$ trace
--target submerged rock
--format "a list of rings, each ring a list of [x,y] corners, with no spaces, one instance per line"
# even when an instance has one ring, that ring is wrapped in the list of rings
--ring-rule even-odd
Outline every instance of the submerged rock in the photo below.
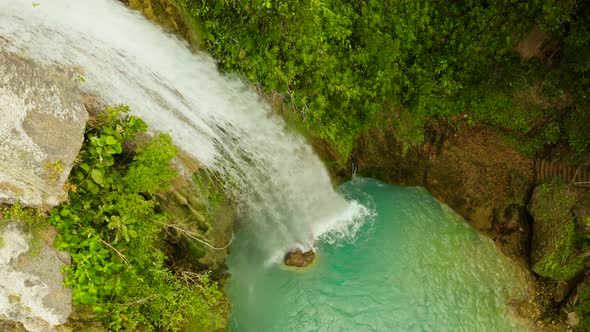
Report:
[[[314,261],[316,255],[314,251],[311,249],[307,251],[303,251],[300,249],[296,249],[291,251],[290,251],[285,255],[284,260],[284,264],[288,266],[301,267],[306,267]]]
[[[76,76],[61,67],[44,65],[8,52],[0,51],[0,135],[0,203],[12,203],[19,201],[28,206],[49,207],[56,205],[67,197],[66,193],[63,189],[73,163],[79,152],[83,139],[83,132],[88,116],[76,82]]]

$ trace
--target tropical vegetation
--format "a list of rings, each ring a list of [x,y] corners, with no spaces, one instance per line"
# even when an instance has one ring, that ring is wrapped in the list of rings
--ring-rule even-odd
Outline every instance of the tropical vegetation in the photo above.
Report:
[[[108,330],[179,331],[190,321],[192,327],[201,330],[212,330],[222,327],[225,321],[224,296],[217,284],[205,272],[177,269],[173,270],[167,265],[165,234],[166,225],[173,224],[171,217],[159,212],[155,193],[166,189],[177,174],[169,163],[177,152],[170,135],[160,134],[132,150],[126,150],[124,146],[135,140],[147,127],[141,119],[127,114],[128,107],[107,107],[107,112],[99,115],[88,125],[78,162],[72,170],[68,184],[69,201],[51,210],[50,222],[59,230],[56,247],[71,254],[73,264],[65,269],[66,285],[72,287],[74,304],[90,307]]]
[[[429,121],[448,121],[452,123],[491,124],[525,153],[534,154],[558,142],[567,143],[578,157],[590,147],[590,133],[581,125],[590,121],[588,101],[590,58],[590,6],[588,2],[569,0],[438,1],[434,0],[407,1],[391,0],[380,1],[306,0],[275,1],[263,0],[177,0],[178,5],[200,25],[202,46],[217,59],[221,69],[240,73],[267,93],[279,94],[313,134],[333,143],[346,156],[353,149],[356,139],[369,127],[382,121],[381,113],[393,114],[393,124],[403,128],[398,138],[408,145],[418,145],[423,141],[425,124]],[[544,48],[530,57],[519,55],[515,47],[532,33],[546,37]]]

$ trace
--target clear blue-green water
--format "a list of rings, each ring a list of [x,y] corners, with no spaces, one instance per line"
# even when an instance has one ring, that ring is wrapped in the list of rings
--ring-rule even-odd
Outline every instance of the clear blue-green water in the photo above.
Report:
[[[228,262],[232,277],[227,288],[232,306],[230,321],[230,331],[278,331],[282,332],[333,331],[525,331],[524,326],[519,325],[508,316],[506,303],[509,297],[522,297],[525,292],[525,282],[521,273],[496,250],[492,242],[483,238],[461,219],[446,207],[440,204],[424,189],[392,186],[370,179],[355,179],[340,188],[348,199],[357,201],[373,210],[373,216],[365,216],[364,224],[353,238],[328,243],[320,241],[317,245],[318,260],[309,268],[298,270],[265,262],[252,240],[245,231],[238,235]]]

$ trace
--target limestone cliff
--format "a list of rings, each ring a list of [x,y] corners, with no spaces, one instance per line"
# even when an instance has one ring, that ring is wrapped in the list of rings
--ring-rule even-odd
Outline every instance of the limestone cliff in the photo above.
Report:
[[[0,203],[13,203],[18,200],[26,205],[40,207],[53,207],[66,198],[66,193],[63,188],[75,159],[82,144],[84,127],[88,116],[85,110],[81,95],[76,86],[76,75],[60,67],[41,64],[9,52],[0,51],[0,113],[2,117],[0,124]]]

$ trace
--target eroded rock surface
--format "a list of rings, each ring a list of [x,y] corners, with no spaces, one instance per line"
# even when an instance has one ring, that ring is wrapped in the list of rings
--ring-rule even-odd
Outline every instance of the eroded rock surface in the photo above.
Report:
[[[72,299],[71,290],[62,286],[64,276],[61,273],[61,268],[69,263],[69,254],[59,252],[51,245],[56,232],[49,229],[44,232],[48,239],[37,238],[37,246],[31,250],[31,240],[24,230],[27,225],[17,222],[10,222],[1,230],[2,244],[0,252],[0,326],[5,328],[11,324],[17,326],[21,324],[29,331],[38,332],[53,331],[55,326],[65,323],[72,310]]]
[[[61,67],[42,65],[31,60],[0,50],[0,128],[0,203],[13,203],[20,200],[24,205],[50,207],[56,205],[67,196],[63,187],[82,144],[84,127],[88,117],[81,94],[77,88],[76,77]]]

